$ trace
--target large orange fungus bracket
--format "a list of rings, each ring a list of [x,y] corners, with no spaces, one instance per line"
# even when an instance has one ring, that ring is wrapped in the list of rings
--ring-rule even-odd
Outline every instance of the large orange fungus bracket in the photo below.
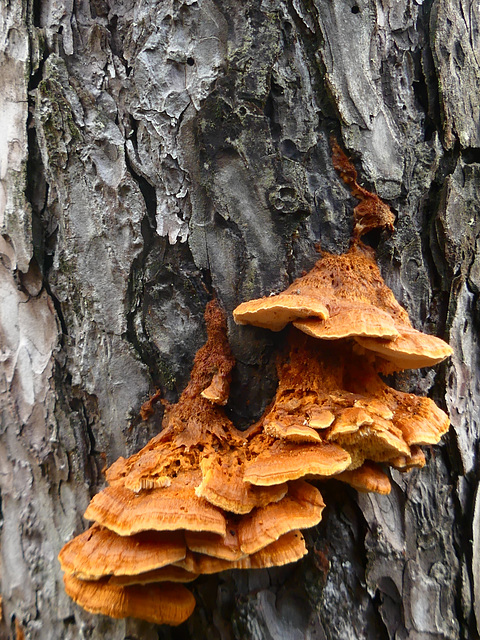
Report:
[[[225,316],[216,301],[209,302],[205,314],[208,339],[196,355],[189,383],[176,404],[166,406],[162,431],[134,456],[118,459],[106,472],[107,487],[93,498],[85,514],[92,527],[66,544],[59,554],[67,593],[86,610],[118,618],[131,616],[157,623],[178,625],[191,616],[196,601],[186,585],[200,576],[230,569],[250,569],[278,566],[297,561],[307,553],[301,530],[317,525],[321,520],[324,502],[313,481],[335,478],[361,491],[388,494],[391,487],[386,467],[404,471],[426,464],[421,446],[436,444],[449,427],[449,417],[430,399],[394,390],[378,374],[434,365],[453,353],[444,341],[416,330],[382,278],[373,251],[359,240],[363,234],[375,228],[393,229],[394,215],[384,202],[358,185],[356,171],[336,141],[332,141],[334,166],[360,203],[355,209],[354,235],[349,251],[343,255],[324,254],[309,273],[294,282],[282,293],[242,303],[234,310],[234,321],[280,331],[290,324],[283,353],[278,362],[278,385],[276,396],[260,421],[245,432],[238,431],[225,413],[234,362],[228,342]],[[143,407],[142,417],[149,418],[159,394]]]

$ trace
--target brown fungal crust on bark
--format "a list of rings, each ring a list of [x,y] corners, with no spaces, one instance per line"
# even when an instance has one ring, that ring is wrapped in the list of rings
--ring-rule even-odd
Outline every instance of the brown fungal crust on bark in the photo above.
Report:
[[[161,402],[162,394],[160,390],[157,390],[154,395],[141,406],[140,413],[141,418],[145,421],[149,419],[155,412],[154,407],[155,403]]]
[[[350,188],[352,195],[361,202],[354,208],[354,217],[355,225],[353,233],[354,238],[358,238],[370,231],[377,228],[384,228],[390,231],[394,230],[395,217],[389,206],[380,199],[378,195],[370,192],[358,184],[357,179],[357,173],[354,166],[343,151],[334,137],[330,137],[330,142],[332,150],[332,159],[335,169],[339,172],[342,179]]]

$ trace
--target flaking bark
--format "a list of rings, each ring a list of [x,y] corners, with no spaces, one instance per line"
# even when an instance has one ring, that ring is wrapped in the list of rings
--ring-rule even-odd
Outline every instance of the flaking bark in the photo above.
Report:
[[[479,138],[478,6],[465,0],[418,2],[414,0],[245,0],[139,0],[21,0],[0,3],[0,390],[1,593],[3,600],[2,637],[40,639],[210,638],[214,640],[387,639],[477,638],[480,627],[480,547],[477,478],[479,426],[480,161]],[[157,387],[173,402],[185,387],[196,351],[205,340],[203,309],[214,293],[229,315],[230,342],[237,360],[227,412],[240,428],[252,423],[272,399],[275,389],[275,353],[285,335],[234,325],[230,313],[239,302],[283,289],[316,261],[315,243],[337,254],[348,247],[356,203],[333,167],[329,139],[333,133],[355,161],[360,184],[380,195],[397,214],[395,233],[373,236],[383,276],[418,328],[447,337],[456,352],[451,361],[432,370],[395,375],[395,388],[429,395],[451,413],[452,427],[442,445],[429,451],[425,468],[405,476],[394,472],[391,496],[362,496],[332,481],[321,486],[327,507],[321,525],[305,534],[311,551],[303,562],[276,570],[241,572],[203,579],[196,585],[197,608],[191,620],[178,630],[93,616],[74,606],[64,593],[57,553],[66,541],[86,527],[82,516],[91,496],[103,486],[102,466],[139,449],[159,429],[161,412],[144,425],[137,418],[142,404]]]

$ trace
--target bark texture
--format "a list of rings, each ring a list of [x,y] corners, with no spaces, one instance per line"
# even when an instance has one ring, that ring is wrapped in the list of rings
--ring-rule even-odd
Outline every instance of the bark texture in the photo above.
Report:
[[[132,0],[0,0],[0,444],[2,637],[40,639],[140,640],[208,637],[214,640],[473,639],[480,629],[480,501],[478,485],[480,310],[480,137],[479,6],[472,0]],[[299,564],[271,571],[229,572],[194,583],[198,606],[191,620],[174,631],[131,620],[117,621],[83,612],[65,596],[56,555],[66,541],[86,527],[81,516],[91,496],[103,486],[102,466],[137,450],[158,430],[161,416],[141,425],[137,416],[141,404],[157,386],[173,402],[186,384],[195,352],[204,341],[203,308],[214,293],[229,314],[239,302],[282,289],[316,260],[315,243],[337,253],[348,248],[354,202],[332,166],[328,138],[333,132],[356,161],[361,179],[392,206],[398,215],[395,234],[372,237],[384,277],[419,329],[448,337],[456,353],[445,366],[395,376],[396,388],[430,395],[450,412],[453,427],[441,446],[431,449],[425,469],[404,475],[394,472],[391,496],[361,496],[331,481],[321,487],[327,506],[322,525],[306,533],[311,554]],[[259,416],[275,391],[275,350],[284,336],[230,323],[230,341],[237,360],[229,411],[237,426],[246,426]]]

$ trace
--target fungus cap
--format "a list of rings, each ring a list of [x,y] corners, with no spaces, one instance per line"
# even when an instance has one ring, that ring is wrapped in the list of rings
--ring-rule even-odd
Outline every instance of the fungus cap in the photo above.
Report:
[[[227,511],[238,514],[246,514],[256,507],[260,507],[279,500],[287,493],[287,484],[270,487],[258,487],[244,481],[244,462],[241,451],[235,450],[217,452],[203,459],[200,464],[202,472],[202,481],[195,490],[197,496],[204,498],[216,506]]]
[[[362,466],[354,470],[343,472],[334,478],[348,484],[360,492],[372,492],[384,495],[390,494],[391,488],[391,484],[388,477],[378,466],[371,462],[365,462]]]
[[[312,337],[333,340],[354,336],[367,336],[373,338],[395,339],[400,335],[391,316],[382,310],[367,304],[358,304],[347,302],[338,302],[335,309],[332,305],[329,317],[325,320],[313,317],[294,321],[294,326]]]
[[[249,568],[253,569],[266,568],[276,566],[282,566],[299,560],[307,554],[304,538],[302,534],[299,530],[292,530],[282,535],[275,541],[244,559],[239,561],[239,564],[243,563],[246,565],[238,568]]]
[[[322,442],[322,439],[315,429],[297,420],[266,420],[264,424],[264,429],[267,434],[273,437],[283,439],[292,442]]]
[[[183,529],[197,531],[207,531],[225,535],[226,520],[222,512],[203,498],[196,497],[195,486],[200,483],[201,475],[197,473],[184,473],[173,479],[170,486],[135,493],[121,486],[113,486],[107,487],[93,498],[84,514],[86,519],[95,521],[122,536],[128,536],[145,530],[168,531]]]
[[[141,585],[136,585],[124,587],[111,584],[107,581],[82,581],[66,573],[64,580],[66,593],[78,604],[90,613],[107,615],[113,618],[133,617],[157,624],[165,624],[176,626],[185,621],[193,612],[195,605],[195,599],[189,590],[181,585],[172,583],[165,583],[145,586]]]
[[[242,304],[234,310],[235,322],[253,324],[275,330],[281,329],[289,322],[293,322],[299,329],[316,337],[331,339],[353,336],[383,337],[391,339],[399,336],[397,324],[410,325],[408,315],[395,299],[392,292],[386,285],[382,278],[371,249],[359,242],[355,242],[347,253],[339,255],[325,253],[308,273],[294,281],[283,293],[258,300],[253,300]],[[314,300],[325,308],[323,312],[308,312],[308,305],[302,306],[300,300]],[[282,317],[282,321],[278,322],[277,309],[284,300],[288,300],[289,313]],[[298,314],[293,307],[296,301],[299,307]],[[257,321],[261,309],[261,324]]]
[[[121,575],[109,577],[109,584],[124,586],[136,584],[142,585],[155,583],[168,582],[188,583],[193,581],[197,578],[199,574],[191,573],[180,567],[171,565],[134,575]]]
[[[353,452],[356,452],[357,460],[366,459],[379,462],[383,462],[388,460],[393,457],[400,455],[410,455],[410,448],[403,438],[402,432],[390,422],[381,418],[378,418],[370,424],[361,427],[353,432],[337,434],[333,438],[336,443],[350,452],[353,459]],[[359,462],[355,462],[356,467]]]
[[[185,532],[185,540],[188,549],[192,552],[228,561],[235,561],[240,559],[246,555],[240,548],[236,523],[228,520],[225,536],[203,532]]]
[[[307,420],[310,427],[318,430],[322,430],[328,428],[333,423],[335,419],[335,415],[330,410],[326,410],[315,406],[307,410]]]
[[[238,525],[238,533],[240,548],[244,553],[251,554],[256,552],[277,540],[284,534],[296,529],[313,527],[320,522],[325,504],[320,493],[317,488],[302,480],[289,483],[288,494],[280,501],[255,510],[241,519]]]
[[[210,574],[233,569],[257,569],[283,565],[300,560],[307,552],[304,539],[300,531],[296,530],[287,533],[255,553],[247,555],[235,561],[228,561],[210,557],[197,553],[187,553],[186,558],[176,564],[190,571],[194,571],[200,574]]]
[[[378,399],[377,408],[384,406],[389,409],[382,414],[389,415],[388,411],[393,414],[392,423],[401,434],[403,439],[408,445],[437,444],[441,438],[448,430],[450,423],[448,415],[437,406],[434,401],[428,398],[398,391],[386,385],[372,366],[365,363],[361,358],[352,358],[350,383],[352,391],[358,394],[373,396]],[[398,454],[410,456],[408,451]],[[381,418],[382,411],[376,411]]]
[[[414,468],[422,468],[426,463],[425,455],[421,448],[414,444],[411,448],[410,456],[400,456],[393,458],[389,460],[389,464],[396,469],[402,471],[409,471]]]
[[[222,406],[226,404],[228,400],[230,385],[230,379],[226,377],[220,372],[215,373],[209,386],[202,391],[200,395],[204,398],[215,404],[222,405]]]
[[[333,425],[329,430],[326,436],[328,440],[336,440],[339,436],[356,432],[364,425],[370,425],[374,423],[374,418],[367,410],[357,406],[349,407],[340,411],[338,416]]]
[[[419,331],[405,325],[398,325],[399,335],[395,340],[366,337],[355,337],[356,341],[364,348],[378,354],[393,365],[394,369],[399,370],[419,368],[436,365],[451,355],[454,351],[447,343],[439,338]]]
[[[149,531],[130,536],[121,536],[95,523],[87,530],[66,544],[60,552],[59,559],[63,571],[82,579],[93,580],[109,575],[131,575],[145,572],[168,565],[185,557],[186,548],[183,536],[170,532],[159,532]]]
[[[245,465],[244,480],[253,484],[264,486],[279,484],[307,476],[313,476],[326,477],[337,474],[346,469],[351,464],[351,457],[345,450],[334,444],[295,444],[278,441]]]
[[[324,304],[317,298],[311,295],[306,295],[296,291],[295,288],[289,287],[285,292],[277,295],[265,297],[245,302],[239,305],[233,312],[234,321],[238,324],[248,324],[276,331],[280,331],[290,322],[297,319],[312,316],[323,318],[328,318],[328,311]]]

